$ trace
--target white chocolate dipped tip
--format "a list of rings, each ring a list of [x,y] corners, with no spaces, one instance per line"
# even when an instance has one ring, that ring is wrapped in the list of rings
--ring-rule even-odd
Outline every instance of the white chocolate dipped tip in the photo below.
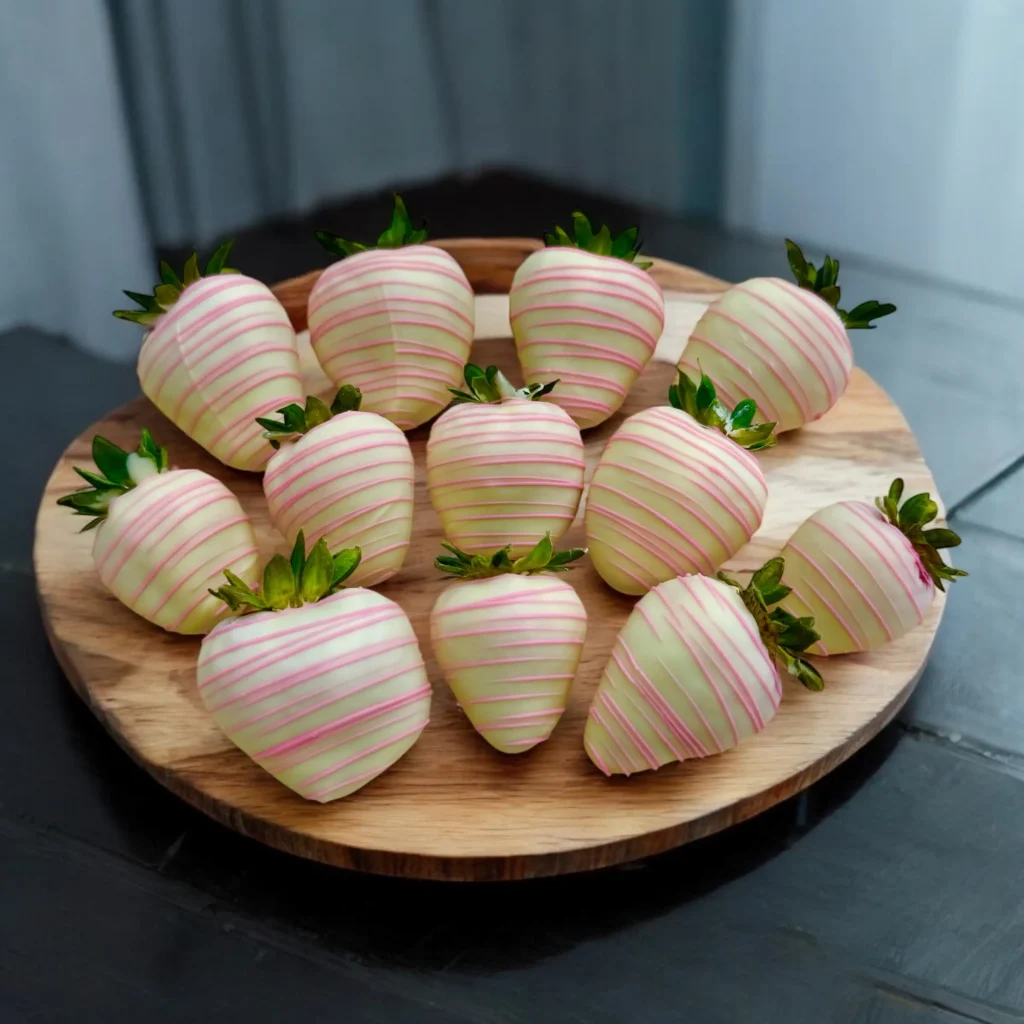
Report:
[[[660,288],[646,271],[622,259],[598,255],[573,248],[546,248],[530,255],[517,270],[510,292],[510,317],[523,374],[528,384],[560,380],[557,388],[543,400],[563,407],[581,428],[595,427],[617,411],[652,355],[664,326],[664,298]]]
[[[583,648],[587,619],[584,607],[571,584],[547,575],[527,576],[511,574],[453,584],[438,597],[431,615],[431,634],[434,653],[439,666],[468,720],[489,744],[503,753],[520,754],[547,740],[564,711]]]
[[[439,414],[452,400],[448,389],[460,385],[473,338],[475,309],[473,291],[461,267],[450,254],[432,245],[414,245],[396,249],[378,249],[357,253],[327,268],[317,281],[309,297],[308,314],[312,347],[325,373],[337,385],[349,384],[361,389],[363,411],[378,413],[407,431]]]
[[[754,400],[764,419],[777,422],[776,433],[796,429],[823,416],[838,400],[848,385],[854,354],[845,327],[833,307],[812,292],[778,278],[754,278],[731,287],[705,311],[688,340],[678,366],[691,375],[706,373],[713,381],[723,402],[731,406],[746,396]]]
[[[188,469],[168,472],[144,478],[135,487],[111,500],[107,516],[96,531],[93,553],[96,570],[103,585],[134,612],[168,631],[190,634],[208,633],[227,613],[227,608],[208,591],[223,581],[225,571],[231,571],[251,585],[260,579],[259,556],[251,522],[236,498],[223,483],[200,471]]]
[[[303,401],[295,332],[283,307],[266,285],[240,274],[224,274],[203,278],[188,286],[170,309],[162,315],[144,341],[138,360],[138,375],[143,392],[172,422],[221,462],[234,468],[252,471],[262,470],[272,451],[255,419],[294,402]]]
[[[585,518],[588,550],[600,575],[611,587],[626,594],[643,594],[652,587],[680,575],[700,572],[712,574],[750,539],[763,519],[768,487],[756,458],[716,429],[701,425],[684,412],[666,406],[647,409],[628,418],[610,439],[594,473],[587,496]]]
[[[402,431],[381,415],[352,410],[335,416],[292,443],[284,443],[268,463],[263,484],[272,523],[291,544],[302,529],[310,545],[323,537],[330,549],[360,547],[362,554],[360,563],[348,582],[349,586],[374,586],[393,576],[403,565],[411,539],[415,469],[409,443]]]
[[[548,533],[555,542],[572,526],[582,493],[585,467],[583,443],[578,428],[562,408],[522,398],[511,398],[495,405],[470,403],[453,406],[433,425],[427,445],[427,481],[431,501],[441,520],[445,536],[457,546],[470,553],[490,553],[506,543],[511,545],[513,558],[526,553]]]
[[[429,718],[431,690],[413,628],[399,605],[372,591],[359,588],[340,591],[316,603],[279,612],[260,612],[224,622],[203,641],[197,668],[197,683],[203,704],[229,738],[268,773],[306,799],[321,802],[334,801],[357,791],[400,759],[417,740]]]
[[[762,730],[776,713],[782,692],[778,673],[759,635],[757,626],[735,587],[704,576],[687,576],[664,582],[640,599],[618,636],[590,709],[584,734],[584,747],[592,762],[607,775],[653,770],[671,762],[720,753]]]

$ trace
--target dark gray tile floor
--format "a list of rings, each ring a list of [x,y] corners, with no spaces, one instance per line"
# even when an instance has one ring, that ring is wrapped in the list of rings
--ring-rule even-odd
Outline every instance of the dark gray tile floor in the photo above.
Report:
[[[858,337],[858,357],[901,402],[922,438],[965,544],[955,554],[972,575],[954,588],[933,661],[903,719],[807,793],[729,832],[639,865],[595,875],[505,886],[446,886],[364,877],[291,859],[226,831],[177,801],[133,765],[72,695],[48,649],[34,601],[30,556],[33,512],[50,465],[67,440],[97,415],[136,392],[132,368],[110,366],[28,331],[0,338],[0,359],[11,382],[0,554],[0,630],[5,670],[0,735],[0,1022],[312,1021],[513,1024],[734,1024],[1005,1024],[1024,1021],[1024,688],[1020,682],[1016,578],[1024,563],[1020,473],[998,473],[1024,453],[1004,419],[1017,409],[1021,311],[934,285],[844,266],[849,292],[900,302],[902,326]],[[411,193],[441,233],[535,233],[576,204],[577,197],[503,176]],[[786,269],[774,245],[722,236],[696,225],[661,225],[646,232],[652,250],[731,278]],[[302,233],[282,226],[239,242],[242,268],[275,279],[315,266],[320,256]],[[324,224],[372,231],[383,205],[361,204],[325,217]],[[618,222],[632,213],[594,200],[593,210]],[[988,358],[996,368],[983,380],[978,365]]]

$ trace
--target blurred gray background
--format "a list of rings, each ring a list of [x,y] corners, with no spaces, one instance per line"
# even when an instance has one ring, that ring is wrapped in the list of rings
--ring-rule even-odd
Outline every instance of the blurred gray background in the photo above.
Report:
[[[123,288],[143,289],[152,281],[154,249],[209,244],[225,235],[367,193],[502,167],[645,208],[649,224],[661,214],[703,219],[742,234],[794,237],[851,256],[1015,300],[1024,299],[1014,248],[1024,223],[1024,8],[1020,0],[864,0],[843,4],[804,0],[166,0],[0,0],[0,329],[28,325],[61,335],[96,353],[129,360],[140,338],[109,318]]]

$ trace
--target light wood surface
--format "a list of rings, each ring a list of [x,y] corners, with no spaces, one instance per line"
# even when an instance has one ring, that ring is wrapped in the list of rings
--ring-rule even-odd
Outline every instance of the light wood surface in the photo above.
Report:
[[[56,653],[74,687],[115,738],[142,766],[175,793],[221,822],[273,846],[323,862],[385,874],[460,880],[512,879],[593,869],[660,852],[749,818],[809,785],[853,753],[884,726],[904,703],[923,669],[941,616],[941,594],[921,628],[877,653],[817,660],[827,682],[825,693],[811,694],[787,680],[781,711],[761,735],[722,755],[624,779],[605,779],[587,760],[581,743],[587,705],[631,601],[607,589],[588,563],[570,575],[590,615],[587,645],[567,711],[549,742],[518,758],[498,754],[471,729],[437,672],[430,650],[428,620],[433,601],[447,584],[431,567],[441,535],[424,486],[425,427],[410,434],[417,465],[416,522],[413,547],[402,573],[379,589],[405,607],[417,631],[435,689],[431,722],[413,750],[391,770],[350,798],[328,805],[309,804],[277,783],[228,742],[203,710],[194,685],[198,639],[168,635],[140,620],[103,590],[92,568],[92,534],[76,534],[76,522],[54,502],[80,484],[70,467],[88,464],[90,439],[97,431],[128,448],[144,424],[170,449],[172,465],[202,468],[229,483],[253,518],[265,553],[284,548],[269,524],[259,478],[221,467],[168,423],[144,398],[115,411],[71,442],[48,482],[38,515],[35,560],[42,612]],[[797,524],[821,505],[847,498],[870,499],[903,474],[911,491],[936,487],[900,411],[870,378],[856,370],[846,395],[821,422],[784,436],[777,448],[761,455],[771,491],[764,525],[728,568],[749,570],[779,550]],[[491,334],[502,312],[492,300],[536,242],[518,239],[442,241],[463,265],[476,290],[485,293]],[[672,361],[703,304],[724,285],[695,271],[658,260],[654,274],[667,291],[669,324],[658,357]],[[674,373],[670,362],[652,362],[618,416],[585,435],[589,472],[622,417],[663,400]],[[498,364],[514,381],[520,378],[511,341],[495,337],[475,342],[473,361]],[[315,274],[277,286],[298,328],[304,327],[304,300]],[[578,523],[565,542],[583,543]],[[322,391],[324,380],[312,376],[310,387]]]

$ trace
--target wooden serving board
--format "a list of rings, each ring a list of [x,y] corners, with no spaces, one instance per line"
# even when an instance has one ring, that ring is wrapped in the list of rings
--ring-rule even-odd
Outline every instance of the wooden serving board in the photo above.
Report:
[[[424,486],[425,426],[409,434],[417,464],[414,542],[404,569],[380,590],[403,605],[416,629],[435,689],[431,722],[414,748],[395,767],[349,798],[327,805],[306,802],[268,776],[226,739],[203,709],[194,684],[199,640],[164,633],[130,612],[103,589],[92,568],[91,539],[55,501],[81,484],[71,466],[89,464],[91,437],[98,432],[129,449],[145,424],[170,450],[172,465],[204,469],[228,483],[252,517],[264,552],[285,549],[269,523],[259,477],[225,469],[170,425],[144,398],[111,413],[72,442],[51,474],[38,515],[34,562],[42,610],[55,651],[74,687],[119,743],[163,785],[221,822],[275,847],[330,864],[385,874],[458,880],[512,879],[593,869],[657,853],[751,817],[807,786],[843,761],[888,723],[910,694],[925,664],[942,612],[941,594],[921,628],[876,653],[817,660],[828,688],[816,695],[787,680],[782,707],[765,732],[724,754],[626,778],[607,779],[592,766],[581,747],[586,710],[614,640],[634,601],[610,591],[588,563],[570,575],[589,613],[587,645],[566,713],[548,743],[515,758],[497,753],[475,733],[456,706],[431,657],[428,623],[433,600],[448,585],[431,566],[442,536]],[[761,455],[771,492],[763,527],[728,568],[750,570],[775,553],[805,516],[836,499],[871,499],[901,474],[911,491],[936,488],[900,410],[866,374],[856,370],[846,395],[821,422],[782,437],[778,447]],[[644,373],[620,414],[585,435],[589,472],[623,417],[664,401],[677,355],[701,308],[726,286],[694,270],[657,260],[651,272],[666,291],[669,320],[658,358]],[[479,364],[497,363],[513,381],[521,382],[502,297],[519,262],[538,244],[521,238],[438,242],[457,256],[479,294],[478,335],[472,358]],[[305,302],[315,273],[276,288],[298,329],[305,328]],[[310,389],[327,389],[305,346]],[[565,543],[584,543],[579,522]]]

